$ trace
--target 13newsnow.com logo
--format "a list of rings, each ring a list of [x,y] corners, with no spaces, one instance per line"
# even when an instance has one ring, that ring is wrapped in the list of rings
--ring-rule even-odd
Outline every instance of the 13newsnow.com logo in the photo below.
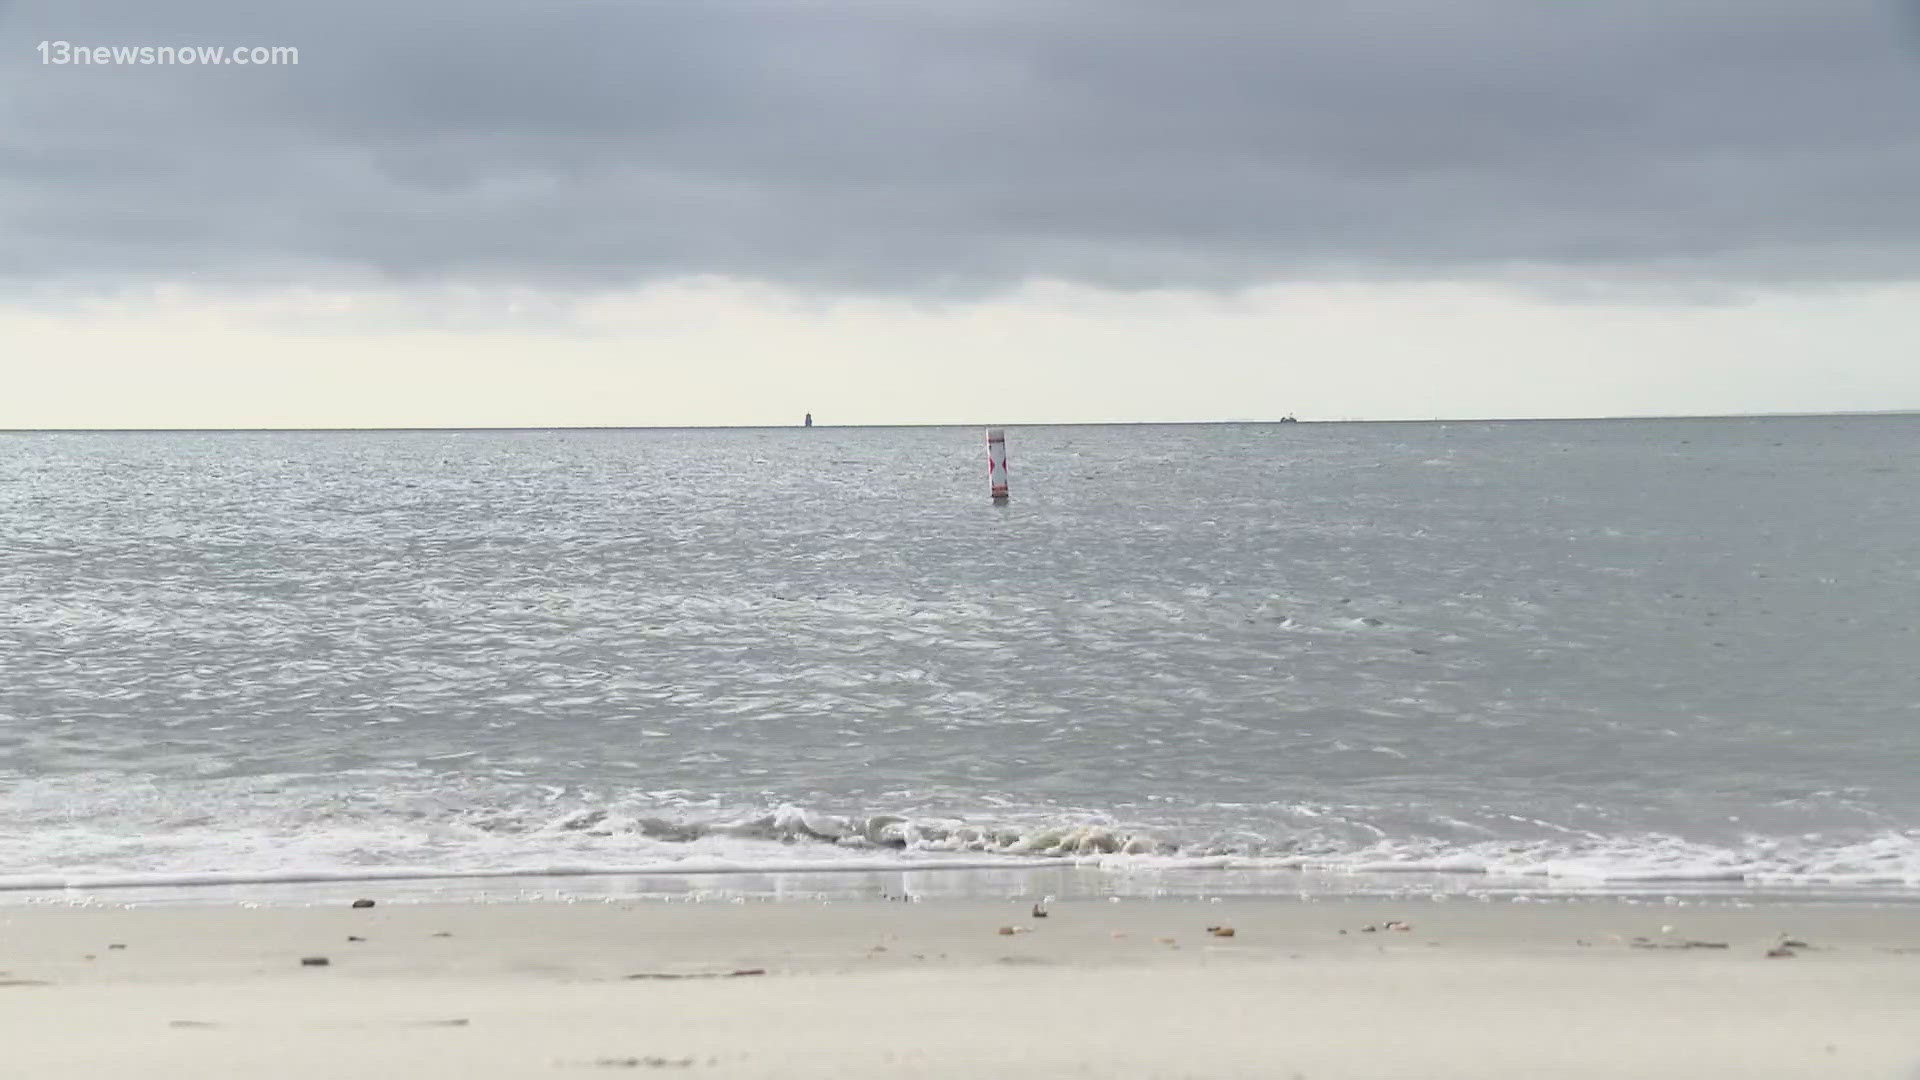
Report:
[[[299,64],[299,48],[292,46],[241,45],[229,46],[77,45],[66,40],[41,41],[36,47],[43,65],[74,66],[289,66]]]

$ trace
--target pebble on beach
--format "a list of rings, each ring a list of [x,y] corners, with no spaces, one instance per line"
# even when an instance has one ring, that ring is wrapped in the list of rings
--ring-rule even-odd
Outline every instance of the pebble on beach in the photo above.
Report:
[[[322,956],[309,956],[301,958],[300,963],[303,966],[316,967],[329,966],[330,962],[329,958]]]
[[[355,899],[351,904],[351,908],[358,909],[371,908],[375,906],[375,901],[371,899],[363,899]]]

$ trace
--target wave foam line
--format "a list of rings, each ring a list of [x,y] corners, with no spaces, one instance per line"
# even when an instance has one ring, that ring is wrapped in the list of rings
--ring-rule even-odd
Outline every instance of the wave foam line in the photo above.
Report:
[[[0,891],[42,891],[166,887],[213,887],[239,885],[490,879],[544,877],[647,876],[795,873],[833,873],[1003,869],[1084,865],[1095,860],[1065,858],[981,859],[911,861],[893,860],[800,861],[761,863],[698,860],[669,864],[623,865],[569,865],[517,868],[442,869],[423,868],[384,868],[361,870],[294,870],[241,872],[141,873],[91,876],[43,875],[0,876]]]

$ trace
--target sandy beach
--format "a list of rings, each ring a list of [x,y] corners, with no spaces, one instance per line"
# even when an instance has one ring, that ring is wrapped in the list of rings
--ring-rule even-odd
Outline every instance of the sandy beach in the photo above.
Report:
[[[1044,919],[1027,900],[833,903],[577,903],[119,907],[30,904],[0,909],[0,1033],[8,1075],[77,1077],[336,1076],[505,1077],[663,1072],[732,1077],[1029,1076],[1228,1077],[1915,1077],[1920,1071],[1920,909],[1899,906],[1337,901],[1085,901],[1047,905]]]

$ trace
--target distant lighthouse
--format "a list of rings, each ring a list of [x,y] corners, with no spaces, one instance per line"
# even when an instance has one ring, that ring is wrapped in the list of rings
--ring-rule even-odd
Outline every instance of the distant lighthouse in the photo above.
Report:
[[[803,426],[810,428],[813,424],[813,419],[812,414],[809,412],[805,414]]]

